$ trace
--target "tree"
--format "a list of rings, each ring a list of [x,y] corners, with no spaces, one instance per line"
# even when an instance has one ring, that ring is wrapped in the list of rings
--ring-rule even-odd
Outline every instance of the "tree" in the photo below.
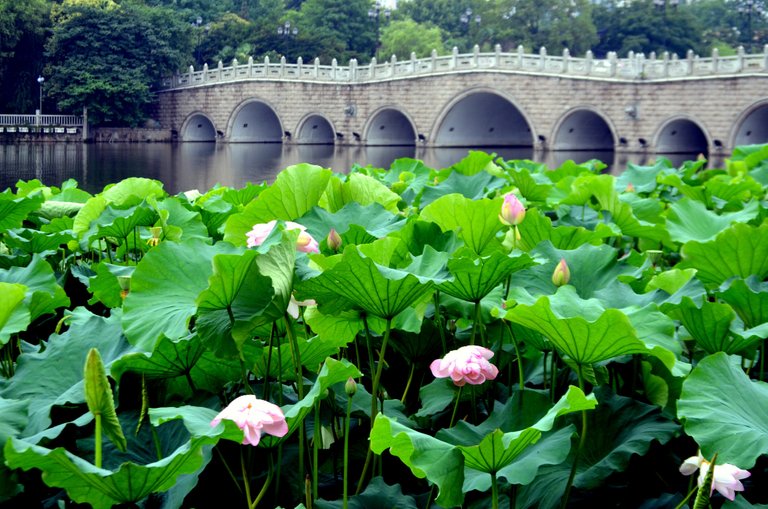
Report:
[[[371,3],[367,0],[306,0],[301,6],[301,18],[299,28],[301,33],[306,34],[307,40],[314,42],[318,51],[314,54],[328,60],[335,58],[341,62],[346,62],[353,58],[366,62],[374,54],[376,45],[375,22],[368,17],[368,13]]]
[[[65,3],[55,10],[53,34],[47,47],[51,62],[47,68],[50,79],[49,93],[57,102],[60,112],[79,113],[84,106],[88,108],[90,121],[98,125],[137,125],[147,117],[147,108],[151,102],[151,89],[166,76],[182,68],[186,57],[192,50],[190,27],[184,20],[178,20],[165,8],[149,7],[129,2],[120,5],[101,1],[99,6],[81,4]]]
[[[425,57],[431,54],[432,49],[443,51],[443,43],[440,29],[430,25],[422,25],[410,19],[392,21],[382,30],[380,55],[385,59],[394,54],[399,59],[405,59],[410,58],[411,51],[415,53],[417,57]]]
[[[37,104],[37,77],[42,71],[45,38],[50,27],[49,14],[51,5],[45,0],[0,0],[0,88],[4,91],[0,100],[0,111],[21,112],[33,112]]]

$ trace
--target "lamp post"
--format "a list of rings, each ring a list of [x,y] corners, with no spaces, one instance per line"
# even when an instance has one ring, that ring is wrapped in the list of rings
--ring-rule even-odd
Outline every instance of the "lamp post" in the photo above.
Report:
[[[368,17],[375,21],[376,31],[376,37],[375,56],[378,62],[379,58],[379,50],[381,42],[380,39],[380,34],[381,16],[383,15],[386,21],[391,15],[390,9],[384,7],[381,1],[377,0],[372,8],[368,10]]]
[[[277,33],[279,37],[286,39],[285,48],[284,54],[288,54],[288,44],[287,39],[298,36],[298,27],[292,26],[291,22],[287,20],[281,25],[277,26]]]
[[[210,30],[210,24],[206,24],[202,30],[201,27],[203,20],[201,16],[197,16],[196,20],[191,24],[196,31],[197,35],[197,41],[195,49],[195,60],[197,64],[202,65],[201,58],[201,47],[203,31],[206,35]]]
[[[477,14],[473,16],[473,12],[471,8],[467,8],[460,16],[460,21],[466,35],[469,36],[471,24],[474,20],[475,25],[479,26],[482,20],[481,15]]]
[[[40,116],[42,116],[43,110],[42,106],[43,102],[43,84],[45,80],[45,78],[40,75],[39,75],[37,79],[37,81],[39,85],[39,100],[38,119],[38,123],[40,123]]]
[[[747,40],[746,45],[749,50],[753,44],[755,38],[752,25],[752,14],[763,15],[766,13],[761,6],[754,0],[744,0],[738,3],[737,12],[741,15],[746,17],[747,21],[746,28],[746,38]]]

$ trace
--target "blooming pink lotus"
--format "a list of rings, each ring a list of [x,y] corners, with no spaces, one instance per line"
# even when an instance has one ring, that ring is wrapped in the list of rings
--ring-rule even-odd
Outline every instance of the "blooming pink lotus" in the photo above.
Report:
[[[451,378],[455,385],[462,386],[466,383],[477,385],[481,384],[488,380],[493,380],[498,374],[498,368],[488,361],[495,354],[490,350],[481,346],[469,345],[453,350],[441,359],[437,359],[430,364],[430,368],[435,378]]]
[[[518,198],[512,193],[507,193],[504,197],[504,201],[502,204],[501,211],[499,215],[499,219],[503,224],[508,225],[517,226],[524,220],[526,211],[525,208]]]
[[[286,221],[285,226],[286,230],[291,230],[298,229],[300,232],[296,245],[298,250],[308,253],[319,253],[319,244],[310,234],[306,232],[306,227],[298,223]],[[269,222],[257,224],[252,227],[252,230],[246,233],[248,247],[255,247],[261,245],[266,239],[275,227],[277,222],[275,219]]]
[[[715,489],[725,497],[732,501],[735,499],[735,492],[744,491],[744,487],[740,480],[751,476],[750,472],[739,468],[731,464],[715,464],[712,485],[710,488],[710,495]],[[696,456],[687,458],[680,467],[680,472],[684,475],[690,475],[699,469],[698,486],[702,487],[711,464],[700,453]]]
[[[235,399],[210,422],[211,426],[217,426],[222,419],[232,420],[244,433],[243,444],[258,445],[262,432],[279,437],[285,436],[289,430],[282,410],[276,405],[267,401],[258,399],[252,395],[244,395]]]

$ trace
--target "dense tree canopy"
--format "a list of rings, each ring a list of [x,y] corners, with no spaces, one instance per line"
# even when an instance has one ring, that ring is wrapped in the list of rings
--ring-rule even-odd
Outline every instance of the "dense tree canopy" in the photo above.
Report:
[[[456,47],[465,53],[477,45],[484,51],[492,51],[497,43],[507,52],[521,45],[529,52],[545,46],[550,54],[559,54],[566,48],[577,57],[589,50],[602,57],[612,50],[623,57],[630,51],[647,53],[668,51],[682,55],[691,49],[702,55],[717,47],[723,55],[735,53],[740,45],[753,52],[760,51],[768,36],[768,0],[699,0],[695,2],[592,0],[402,0],[392,13],[371,0],[0,0],[0,85],[4,91],[0,103],[4,112],[32,112],[38,103],[38,74],[44,76],[43,98],[46,111],[77,112],[84,106],[90,107],[91,119],[103,123],[140,124],[152,89],[163,76],[193,66],[223,62],[287,58],[292,63],[299,57],[308,62],[318,58],[326,65],[334,58],[344,65],[352,58],[365,65],[377,52],[382,60],[393,54],[407,59],[412,51],[423,57],[434,49],[444,55]]]

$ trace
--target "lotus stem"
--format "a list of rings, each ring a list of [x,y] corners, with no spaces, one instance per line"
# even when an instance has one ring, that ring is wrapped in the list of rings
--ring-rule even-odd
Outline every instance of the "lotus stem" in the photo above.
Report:
[[[455,422],[455,419],[459,405],[463,388],[463,386],[459,386],[459,390],[458,390],[456,398],[448,428],[452,428]]]
[[[470,344],[473,345],[475,344],[475,339],[477,331],[479,327],[480,315],[480,301],[476,301],[474,309],[474,320],[470,340]],[[483,346],[485,345],[480,345]]]
[[[319,456],[319,447],[322,446],[322,436],[320,420],[320,412],[321,400],[318,400],[315,405],[314,426],[313,453],[312,484],[312,494],[315,501],[318,497],[318,478]]]
[[[343,509],[348,509],[348,478],[349,456],[349,440],[350,424],[353,396],[348,396],[347,402],[344,435],[343,471]]]
[[[513,345],[515,350],[517,363],[518,367],[519,388],[521,392],[524,390],[524,376],[522,360],[520,352],[518,343],[513,332],[509,323],[505,321],[505,324],[512,340]],[[546,373],[545,378],[546,380]]]
[[[264,380],[264,386],[262,399],[268,400],[269,386],[269,377],[271,365],[272,353],[273,342],[276,325],[273,321],[268,342],[267,354],[266,369]]]
[[[492,497],[492,509],[499,509],[499,494],[498,483],[495,471],[490,473],[491,477]]]
[[[291,319],[286,313],[284,317],[286,328],[286,333],[288,337],[291,348],[294,365],[296,372],[298,398],[300,402],[304,397],[303,378],[302,367],[298,344]],[[298,458],[300,475],[304,475],[304,456],[305,434],[304,421],[299,426],[299,453]]]
[[[372,343],[369,326],[368,325],[367,316],[364,312],[362,315],[366,338],[366,346],[368,355],[369,365],[369,372],[372,377],[375,370],[375,364],[373,356],[373,352]]]
[[[241,470],[246,498],[247,505],[248,509],[252,509],[255,506],[252,499],[250,489],[250,482],[248,473],[243,452],[242,447],[240,450],[240,456]]]
[[[273,466],[272,457],[270,453],[269,458],[269,465],[267,477],[261,489],[256,498],[250,506],[249,504],[249,509],[253,509],[257,506],[264,496],[266,494],[267,490],[271,483],[273,476]]]
[[[440,335],[442,350],[442,356],[444,357],[448,352],[447,348],[447,344],[445,335],[445,331],[442,322],[442,318],[440,314],[440,293],[438,289],[434,294],[434,303],[435,313],[434,317],[435,323]]]
[[[564,494],[561,505],[561,509],[565,509],[567,505],[570,493],[576,473],[580,456],[586,441],[587,429],[587,414],[586,409],[581,409],[582,425],[578,446],[575,454],[573,463]],[[582,364],[577,364],[577,372],[579,388],[584,392],[584,382],[582,370]]]
[[[416,367],[415,363],[411,363],[411,367],[409,375],[406,386],[403,392],[403,394],[400,400],[400,402],[404,404],[415,373],[415,369]]]

